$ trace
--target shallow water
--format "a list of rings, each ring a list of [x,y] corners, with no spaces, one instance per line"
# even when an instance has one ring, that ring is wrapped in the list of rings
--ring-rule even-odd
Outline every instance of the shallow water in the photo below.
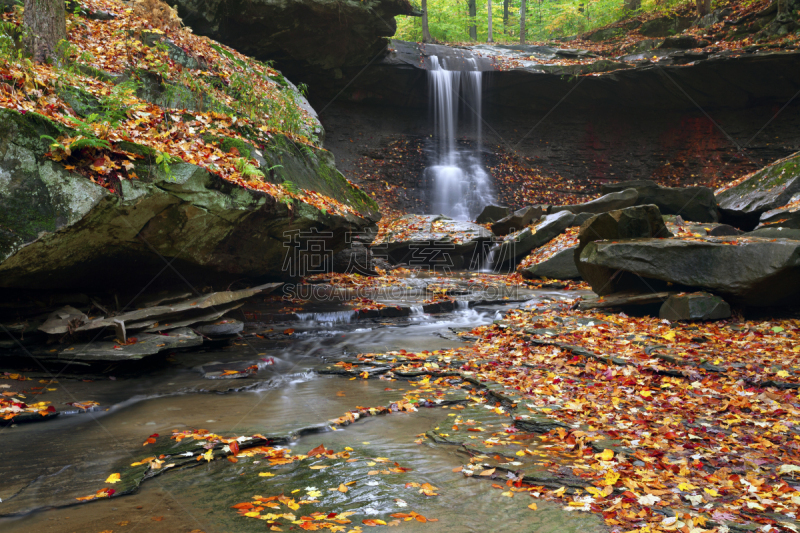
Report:
[[[352,446],[355,462],[338,464],[319,471],[293,464],[274,469],[275,477],[263,478],[256,473],[265,468],[251,460],[206,462],[145,481],[136,494],[74,506],[76,499],[104,487],[107,475],[147,455],[143,442],[151,433],[168,434],[174,429],[203,428],[223,435],[288,434],[307,427],[327,427],[326,422],[358,406],[384,406],[400,398],[411,385],[402,381],[357,380],[316,374],[313,369],[323,361],[347,354],[403,349],[417,351],[455,347],[461,343],[450,328],[470,328],[493,320],[500,309],[467,310],[445,317],[430,317],[421,313],[399,322],[342,323],[308,320],[288,342],[249,338],[217,351],[177,354],[166,365],[140,376],[100,383],[62,382],[76,394],[94,394],[103,410],[0,430],[3,448],[0,470],[0,513],[22,515],[0,520],[3,532],[47,531],[62,532],[103,531],[268,531],[264,521],[240,517],[230,506],[257,494],[267,496],[315,485],[323,494],[318,505],[299,513],[355,511],[347,531],[366,518],[413,510],[439,522],[401,522],[402,529],[437,531],[508,531],[513,532],[604,531],[601,519],[591,514],[565,512],[558,506],[537,500],[539,511],[526,508],[533,500],[523,493],[507,498],[487,480],[468,478],[451,470],[469,461],[455,446],[414,443],[418,436],[446,419],[449,411],[439,408],[367,418],[340,430],[297,436],[290,446],[300,455],[321,444],[337,451]],[[256,375],[243,380],[204,380],[203,369],[216,362],[224,366],[233,361],[263,363]],[[376,476],[368,474],[370,458],[385,457],[412,470],[407,473]],[[439,486],[439,496],[427,497],[404,485],[410,481]],[[354,480],[348,494],[326,490]]]

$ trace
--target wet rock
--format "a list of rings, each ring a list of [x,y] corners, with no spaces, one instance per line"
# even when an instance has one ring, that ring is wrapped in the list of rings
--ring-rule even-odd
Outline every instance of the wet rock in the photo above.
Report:
[[[476,223],[481,224],[492,223],[502,219],[512,213],[512,209],[508,207],[503,206],[487,205],[475,220]]]
[[[385,257],[394,264],[404,263],[414,267],[426,267],[432,269],[459,269],[467,267],[483,253],[483,243],[490,241],[492,234],[482,226],[469,222],[459,221],[440,215],[405,215],[392,222],[389,226],[386,234],[374,242],[372,247],[374,255]]]
[[[355,273],[370,276],[374,276],[378,274],[374,269],[373,253],[369,248],[360,243],[355,243],[350,247],[345,249],[333,255],[332,262],[332,271],[339,273]]]
[[[510,235],[502,242],[499,249],[495,254],[495,264],[518,261],[527,255],[533,250],[549,242],[570,227],[575,216],[566,210],[558,213],[547,215],[533,228],[528,228]]]
[[[410,315],[410,308],[401,306],[388,306],[380,309],[380,316],[388,318],[401,317],[405,317]]]
[[[535,220],[542,216],[543,210],[540,206],[534,207],[526,207],[516,211],[512,214],[505,217],[492,224],[491,228],[493,233],[498,236],[502,236],[507,235],[513,231],[518,231],[528,226]]]
[[[213,293],[192,298],[168,305],[163,305],[145,308],[111,317],[92,320],[76,329],[77,333],[92,331],[102,328],[113,327],[119,323],[123,323],[128,331],[136,329],[153,327],[157,323],[173,321],[177,323],[188,325],[192,323],[210,320],[209,313],[219,313],[222,308],[232,309],[231,304],[251,297],[257,294],[273,292],[282,283],[271,283],[258,287],[237,291],[229,291]]]
[[[627,189],[617,192],[608,193],[601,197],[586,203],[580,204],[561,206],[554,206],[550,208],[550,213],[554,213],[562,211],[568,211],[574,214],[589,213],[596,214],[621,209],[635,205],[639,197],[639,195],[636,189]]]
[[[696,321],[717,320],[731,317],[731,306],[721,298],[712,294],[704,292],[697,293],[672,295],[662,306],[659,313],[660,318],[672,321]]]
[[[455,309],[455,302],[447,300],[449,301],[441,301],[423,305],[423,313],[433,314],[451,312]]]
[[[579,244],[574,253],[575,262],[581,277],[589,283],[597,294],[604,295],[627,290],[648,290],[634,276],[617,276],[616,270],[586,261],[584,257],[584,249],[592,242],[598,240],[616,240],[659,237],[671,237],[672,235],[666,226],[659,210],[655,205],[643,205],[609,212],[594,216],[582,225],[579,234]]]
[[[725,224],[720,224],[706,230],[706,234],[710,236],[737,236],[743,234],[742,231],[729,225]]]
[[[756,306],[778,305],[792,303],[800,293],[800,241],[739,237],[735,245],[719,239],[709,238],[701,240],[659,239],[639,239],[615,242],[601,241],[589,243],[580,255],[579,269],[589,270],[593,291],[603,290],[605,295],[620,284],[617,280],[627,274],[642,281],[639,288],[642,293],[667,283],[679,286],[710,290],[729,301]]]
[[[627,292],[620,292],[594,298],[583,300],[578,303],[578,309],[582,310],[625,307],[632,306],[642,306],[656,304],[660,305],[666,302],[675,292],[653,292],[649,293]]]
[[[773,227],[779,227],[791,229],[800,229],[800,206],[796,205],[800,199],[800,193],[792,198],[790,204],[793,207],[785,207],[771,210],[766,212],[761,215],[757,229]]]
[[[220,337],[237,335],[243,331],[244,327],[244,323],[235,319],[225,319],[210,323],[198,325],[193,328],[196,332],[204,336],[211,337]]]
[[[800,240],[800,229],[780,227],[761,227],[746,234],[750,236],[775,239],[781,239]]]
[[[636,205],[655,204],[664,215],[679,215],[685,220],[704,223],[711,223],[718,222],[720,217],[714,192],[710,188],[704,187],[691,187],[679,188],[663,187],[650,180],[636,180],[601,186],[601,191],[605,194],[632,188],[638,192],[639,196]]]
[[[775,162],[751,175],[746,179],[732,187],[725,189],[721,189],[716,192],[716,198],[723,215],[734,225],[743,229],[749,229],[755,227],[762,213],[779,208],[788,204],[796,195],[800,194],[800,154],[793,155]]]
[[[580,279],[581,275],[577,268],[574,258],[574,253],[577,246],[573,246],[565,249],[548,258],[540,263],[536,263],[519,271],[525,279],[538,278],[543,278],[563,280],[570,279]]]
[[[59,360],[96,361],[124,361],[139,360],[145,357],[164,351],[189,348],[201,345],[203,341],[201,337],[188,328],[178,328],[167,333],[159,334],[150,334],[144,333],[137,336],[136,341],[130,344],[121,344],[114,341],[100,341],[77,345],[61,350],[58,356]]]

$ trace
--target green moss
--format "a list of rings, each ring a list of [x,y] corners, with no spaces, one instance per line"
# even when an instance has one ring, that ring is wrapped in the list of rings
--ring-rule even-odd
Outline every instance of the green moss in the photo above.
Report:
[[[207,133],[202,136],[204,141],[209,144],[216,143],[223,152],[228,152],[235,147],[244,158],[249,158],[253,155],[254,146],[241,140]]]

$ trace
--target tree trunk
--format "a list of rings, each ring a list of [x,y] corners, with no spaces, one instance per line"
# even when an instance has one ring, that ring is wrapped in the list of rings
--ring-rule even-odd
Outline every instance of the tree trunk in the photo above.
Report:
[[[641,1],[643,0],[625,0],[624,5],[625,9],[629,11],[634,11],[640,8],[641,6]]]
[[[488,14],[488,38],[487,42],[492,43],[493,41],[492,17],[492,0],[487,0]]]
[[[521,0],[520,11],[520,43],[525,45],[525,38],[526,40],[525,31],[526,4],[526,0]]]
[[[422,16],[422,41],[425,43],[434,42],[429,32],[428,17],[427,0],[421,0]]]
[[[42,62],[55,57],[56,48],[59,42],[66,39],[66,16],[64,0],[24,0],[24,7],[23,26],[28,30],[24,42],[25,52],[37,62]]]
[[[697,15],[701,17],[711,12],[711,0],[696,0],[697,11]]]
[[[474,23],[477,12],[476,0],[468,0],[469,15],[471,19],[469,29],[469,36],[471,41],[477,41],[477,28]]]
[[[503,0],[503,21],[504,33],[507,34],[507,28],[509,20],[509,0]]]
[[[784,20],[788,21],[790,19],[789,15],[788,0],[776,0],[777,8],[777,14],[776,18],[780,21],[784,21]]]

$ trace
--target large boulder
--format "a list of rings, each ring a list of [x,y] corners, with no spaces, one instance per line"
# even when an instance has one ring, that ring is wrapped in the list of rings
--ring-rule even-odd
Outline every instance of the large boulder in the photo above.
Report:
[[[342,67],[367,65],[387,47],[388,40],[396,31],[395,16],[413,14],[413,9],[408,0],[377,0],[366,2],[355,0],[295,0],[288,2],[281,0],[221,1],[213,0],[176,0],[178,11],[183,20],[195,33],[208,36],[254,58],[278,60],[282,67],[291,67],[295,70],[309,68],[331,72],[334,77],[342,77]]]
[[[789,157],[779,160],[764,168],[729,186],[716,190],[716,197],[723,214],[731,223],[745,229],[752,229],[759,221],[760,216],[767,211],[778,209],[791,202],[793,197],[800,194],[800,152]]]
[[[506,217],[512,213],[512,209],[506,206],[486,205],[476,219],[475,222],[479,224],[493,223]]]
[[[720,216],[713,190],[707,187],[691,187],[679,188],[663,187],[650,180],[636,180],[601,186],[601,193],[607,194],[634,188],[639,196],[636,205],[652,204],[657,206],[663,215],[679,215],[685,220],[704,223],[719,222]]]
[[[659,209],[654,204],[627,208],[597,215],[586,221],[580,228],[578,245],[574,253],[574,259],[579,272],[597,294],[604,295],[617,292],[641,289],[642,283],[633,276],[617,276],[616,270],[605,266],[584,261],[583,256],[584,249],[593,241],[634,239],[641,238],[667,238],[673,236],[665,224]]]
[[[290,169],[297,186],[317,191],[362,210],[361,217],[353,213],[335,214],[309,204],[289,199],[283,202],[268,194],[242,187],[215,175],[201,167],[183,162],[171,165],[169,176],[153,162],[152,152],[128,142],[124,149],[145,156],[134,163],[139,180],[121,179],[111,191],[43,156],[50,147],[40,136],[60,137],[62,130],[40,115],[0,109],[0,287],[39,288],[93,287],[149,282],[169,265],[186,278],[216,284],[244,278],[261,279],[285,279],[304,274],[298,270],[321,252],[304,245],[310,235],[314,242],[323,244],[323,253],[332,254],[345,247],[347,234],[361,231],[374,224],[375,204],[362,192],[351,186],[335,167],[328,152],[311,148],[303,151],[278,134],[274,145],[264,147],[263,160],[282,162],[283,170]]]
[[[635,239],[616,241],[597,241],[588,243],[581,253],[579,268],[591,272],[590,281],[595,292],[606,293],[619,284],[617,280],[626,274],[642,281],[639,291],[658,290],[665,285],[708,290],[733,302],[756,306],[777,305],[796,302],[800,291],[800,242],[786,239],[768,239],[748,237],[730,238],[702,238],[694,237],[690,240],[672,239]]]
[[[382,257],[394,264],[405,264],[409,266],[445,271],[449,269],[460,269],[472,267],[480,267],[493,235],[482,226],[470,222],[458,221],[442,215],[406,215],[391,222],[385,230],[372,244],[372,250],[375,257]]]
[[[518,231],[529,226],[535,220],[542,216],[544,210],[539,206],[522,208],[492,224],[491,227],[492,233],[498,236],[504,236],[514,231]]]
[[[554,213],[562,211],[568,211],[574,214],[579,214],[588,213],[597,214],[613,210],[617,210],[636,205],[639,195],[636,189],[631,188],[606,194],[599,198],[585,203],[579,204],[559,206],[552,206],[549,212]]]

